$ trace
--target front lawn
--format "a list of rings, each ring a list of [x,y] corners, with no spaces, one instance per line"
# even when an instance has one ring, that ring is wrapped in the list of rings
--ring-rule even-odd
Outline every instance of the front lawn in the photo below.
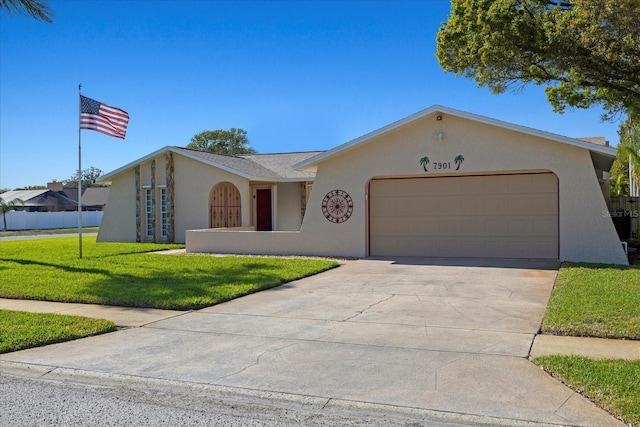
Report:
[[[84,237],[83,242],[83,258],[78,260],[78,242],[76,237],[7,241],[0,241],[0,269],[2,276],[0,283],[0,297],[86,303],[185,310],[198,309],[324,271],[337,266],[337,262],[331,260],[300,258],[237,257],[233,256],[223,257],[192,255],[167,255],[148,253],[152,251],[183,247],[183,245],[170,245],[131,243],[95,243],[95,237]]]
[[[640,266],[623,266],[584,264],[563,264],[559,272],[542,325],[542,331],[547,334],[640,340]],[[539,357],[533,361],[575,390],[589,398],[630,425],[640,427],[640,360],[594,360],[583,357],[558,355]]]
[[[0,354],[38,346],[46,345],[109,332],[116,330],[116,326],[112,321],[84,317],[45,313],[33,313],[5,310],[0,310]]]
[[[552,293],[542,325],[542,331],[547,334],[609,338],[640,339],[640,266],[622,266],[587,264],[564,264],[559,272],[555,287]]]
[[[78,232],[78,227],[74,228],[43,229],[21,230],[8,230],[0,231],[0,237],[23,236],[28,236],[64,234],[73,234]],[[99,227],[82,227],[83,233],[96,233],[99,231]]]
[[[633,361],[615,360],[592,360],[584,357],[572,356],[545,356],[534,359],[536,363],[575,390],[594,401],[599,405],[617,417],[622,418],[625,423],[634,426],[640,426],[640,360]]]

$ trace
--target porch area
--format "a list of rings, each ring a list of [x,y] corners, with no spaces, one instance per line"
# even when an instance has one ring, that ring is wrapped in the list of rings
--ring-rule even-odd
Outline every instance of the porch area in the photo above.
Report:
[[[217,228],[194,230],[187,230],[185,236],[187,253],[210,253],[256,255],[310,255],[305,248],[303,234],[299,231],[256,231],[254,226],[247,227]]]

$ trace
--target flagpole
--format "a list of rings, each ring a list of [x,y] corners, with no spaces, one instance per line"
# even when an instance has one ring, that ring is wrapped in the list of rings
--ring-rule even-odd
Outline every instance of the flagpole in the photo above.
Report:
[[[79,250],[79,258],[82,259],[82,187],[81,148],[81,123],[80,125],[82,108],[81,105],[81,84],[78,85],[79,95],[79,112],[78,119],[79,117],[78,138],[78,208],[78,228]]]

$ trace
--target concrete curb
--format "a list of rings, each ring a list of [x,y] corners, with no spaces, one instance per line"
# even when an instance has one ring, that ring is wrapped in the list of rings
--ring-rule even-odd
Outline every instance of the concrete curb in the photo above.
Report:
[[[466,414],[399,406],[388,405],[315,396],[224,386],[209,384],[116,374],[7,361],[0,361],[0,374],[26,378],[94,385],[117,388],[125,386],[130,389],[171,393],[179,395],[202,395],[213,400],[232,401],[236,403],[296,408],[321,413],[339,414],[372,418],[388,419],[392,417],[399,420],[450,423],[474,426],[519,427],[561,426],[565,424],[554,424],[478,415]]]

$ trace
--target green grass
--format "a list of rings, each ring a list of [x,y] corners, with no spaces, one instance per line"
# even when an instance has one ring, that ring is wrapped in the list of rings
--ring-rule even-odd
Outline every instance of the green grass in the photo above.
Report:
[[[534,359],[536,363],[572,388],[589,398],[614,415],[622,419],[626,423],[633,426],[640,426],[640,360],[633,361],[617,360],[592,360],[587,358],[575,356],[545,356]]]
[[[20,230],[16,230],[0,231],[0,237],[21,236],[47,235],[56,234],[72,234],[77,233],[78,229],[76,228],[49,229]],[[99,227],[83,227],[83,233],[95,233],[99,231]]]
[[[627,339],[640,339],[640,266],[621,266],[586,264],[562,264],[542,325],[543,333],[561,335]],[[534,359],[537,364],[572,388],[631,425],[640,427],[640,360],[596,360],[575,356],[545,356]]]
[[[564,264],[560,270],[555,287],[552,293],[542,325],[543,332],[548,334],[610,338],[640,339],[640,266],[623,266],[584,264]]]
[[[0,310],[0,354],[23,349],[71,340],[88,336],[100,334],[116,330],[116,325],[111,321],[74,316],[44,313],[30,313],[6,310]]]
[[[78,259],[78,238],[60,238],[11,241],[0,241],[0,297],[100,304],[185,310],[205,307],[323,271],[338,266],[337,262],[330,260],[297,258],[237,257],[222,257],[191,255],[166,255],[145,253],[158,250],[183,247],[183,245],[170,245],[131,243],[95,243],[95,237],[86,237],[83,241],[83,259]]]

